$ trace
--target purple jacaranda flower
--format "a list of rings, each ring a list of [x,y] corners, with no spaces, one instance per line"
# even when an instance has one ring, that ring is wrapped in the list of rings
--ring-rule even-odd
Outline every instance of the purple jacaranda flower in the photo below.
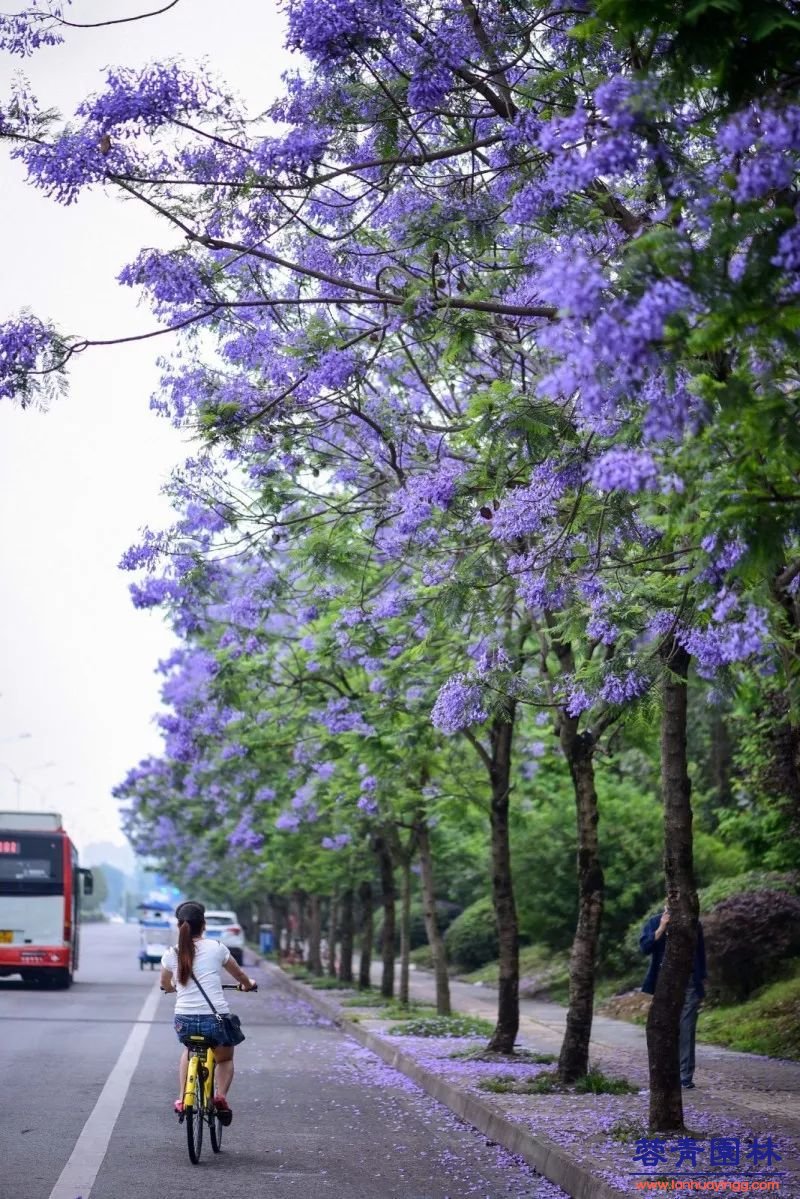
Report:
[[[621,490],[635,493],[645,490],[681,490],[681,485],[674,475],[666,476],[662,475],[653,457],[648,451],[618,448],[606,451],[597,458],[590,469],[590,479],[594,486],[603,491]]]
[[[352,838],[348,832],[336,834],[332,837],[327,836],[322,838],[321,843],[322,847],[331,850],[340,850],[350,844]]]
[[[488,713],[483,706],[481,689],[476,683],[467,681],[465,674],[454,674],[441,688],[431,713],[431,720],[435,727],[446,733],[454,733],[475,723],[482,723],[487,719]]]
[[[580,686],[572,685],[569,689],[564,707],[568,715],[574,718],[579,716],[591,707],[593,702],[585,688]]]
[[[16,398],[23,408],[30,404],[35,396],[43,392],[43,380],[35,374],[51,367],[59,354],[58,341],[52,328],[35,318],[23,314],[19,318],[7,321],[0,326],[0,398]]]
[[[251,823],[251,817],[249,813],[245,813],[240,819],[236,827],[228,839],[231,846],[235,848],[242,848],[248,850],[259,850],[264,842],[264,837],[253,829]]]
[[[405,16],[400,0],[375,0],[367,6],[360,0],[292,0],[287,4],[288,22],[287,45],[299,49],[313,61],[328,63],[346,58],[358,48],[388,29],[396,32],[405,27]]]
[[[599,696],[607,702],[617,705],[622,705],[642,695],[647,689],[649,685],[647,680],[634,669],[623,674],[613,673],[607,674],[599,690]]]
[[[49,11],[24,11],[12,14],[0,14],[0,50],[22,57],[27,57],[43,47],[56,45],[64,42],[60,31],[60,20],[63,16],[63,5],[55,3],[49,6]]]
[[[619,637],[619,630],[617,626],[605,616],[597,615],[592,615],[587,624],[587,633],[590,638],[607,645],[613,645]]]

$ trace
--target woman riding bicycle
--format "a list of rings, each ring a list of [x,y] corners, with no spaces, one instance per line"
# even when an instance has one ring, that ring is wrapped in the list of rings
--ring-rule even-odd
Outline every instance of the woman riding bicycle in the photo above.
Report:
[[[215,1059],[217,1092],[213,1099],[220,1123],[229,1125],[233,1115],[226,1099],[234,1073],[233,1055],[234,1049],[197,985],[197,980],[219,1013],[228,1014],[229,1008],[222,989],[221,972],[224,967],[245,991],[256,989],[256,983],[247,977],[222,943],[205,939],[205,907],[200,903],[189,901],[179,904],[175,913],[178,924],[178,946],[167,950],[161,960],[161,985],[164,991],[177,994],[174,1025],[179,1041],[191,1035],[205,1036],[211,1042]],[[174,1104],[174,1111],[182,1114],[188,1064],[188,1049],[184,1048],[179,1065],[179,1097]]]

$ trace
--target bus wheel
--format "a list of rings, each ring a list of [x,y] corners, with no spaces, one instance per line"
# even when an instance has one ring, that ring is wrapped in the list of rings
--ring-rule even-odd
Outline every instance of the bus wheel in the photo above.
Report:
[[[55,989],[66,989],[70,987],[73,981],[72,971],[67,968],[60,968],[53,973],[52,984]]]

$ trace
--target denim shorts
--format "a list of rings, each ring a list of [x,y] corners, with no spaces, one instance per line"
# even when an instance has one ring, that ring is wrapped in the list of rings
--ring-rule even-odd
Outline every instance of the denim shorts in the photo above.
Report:
[[[232,1043],[227,1035],[224,1026],[211,1012],[207,1014],[176,1014],[174,1018],[174,1027],[178,1038],[183,1044],[188,1036],[205,1036],[213,1046],[227,1046]]]

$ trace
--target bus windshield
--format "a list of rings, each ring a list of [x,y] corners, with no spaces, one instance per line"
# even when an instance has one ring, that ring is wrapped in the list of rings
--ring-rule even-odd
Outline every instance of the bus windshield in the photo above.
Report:
[[[63,891],[63,838],[45,833],[18,833],[12,834],[0,832],[0,895],[35,895],[58,894]]]

